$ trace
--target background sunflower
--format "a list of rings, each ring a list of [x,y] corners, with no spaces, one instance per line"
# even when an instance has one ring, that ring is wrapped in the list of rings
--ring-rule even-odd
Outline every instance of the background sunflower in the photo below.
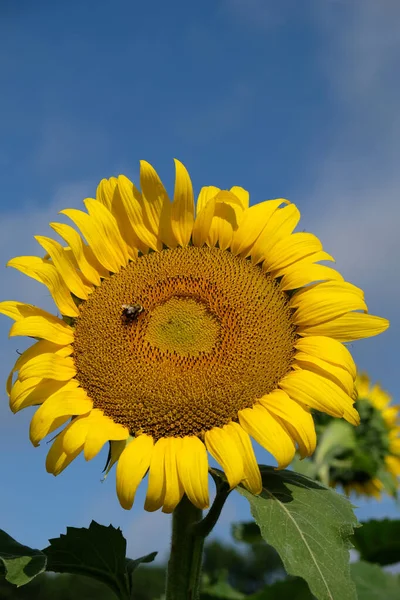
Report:
[[[328,485],[343,488],[348,495],[354,491],[355,495],[373,497],[379,500],[384,492],[397,498],[400,470],[400,406],[392,404],[392,397],[381,388],[379,384],[371,384],[369,377],[365,374],[359,374],[356,380],[357,399],[355,405],[360,415],[360,425],[356,428],[349,427],[343,422],[338,423],[329,417],[320,413],[314,415],[319,442],[313,459],[302,464],[301,461],[296,461],[296,469],[322,481]]]

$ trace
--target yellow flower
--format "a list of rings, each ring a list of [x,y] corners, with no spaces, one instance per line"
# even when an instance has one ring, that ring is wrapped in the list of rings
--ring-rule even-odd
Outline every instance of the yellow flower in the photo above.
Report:
[[[360,374],[356,379],[356,386],[358,394],[356,405],[361,415],[361,421],[362,427],[356,431],[357,449],[360,455],[369,460],[364,464],[373,466],[375,471],[374,475],[369,471],[360,469],[351,471],[347,469],[345,479],[342,479],[343,486],[347,494],[354,492],[358,495],[372,496],[379,500],[383,491],[395,495],[399,486],[400,466],[400,406],[391,404],[393,398],[378,385],[380,384],[371,385],[369,378],[366,374]],[[340,483],[339,479],[333,483]]]
[[[265,201],[249,207],[249,193],[239,186],[227,191],[211,186],[200,189],[195,212],[192,185],[185,167],[177,161],[173,203],[151,164],[141,161],[140,190],[124,176],[100,181],[95,199],[84,200],[87,212],[71,209],[61,211],[81,231],[62,223],[50,223],[67,245],[42,236],[35,237],[46,253],[45,257],[25,256],[12,259],[8,264],[47,286],[63,318],[58,318],[34,306],[13,301],[0,303],[0,311],[16,320],[9,335],[26,335],[39,340],[18,358],[7,385],[12,411],[39,404],[31,422],[30,437],[34,445],[63,425],[47,456],[47,470],[57,476],[82,450],[88,461],[110,440],[112,464],[117,461],[117,493],[122,507],[131,508],[138,485],[149,472],[145,509],[172,512],[185,492],[195,506],[208,507],[208,452],[221,464],[232,487],[241,483],[257,495],[262,487],[250,435],[276,457],[279,469],[289,465],[297,447],[303,457],[313,453],[316,442],[311,407],[358,425],[359,417],[353,405],[355,364],[343,342],[376,335],[387,329],[388,321],[368,314],[362,290],[344,281],[338,271],[317,262],[334,259],[323,250],[320,242],[312,233],[293,233],[301,215],[295,205],[283,199]]]

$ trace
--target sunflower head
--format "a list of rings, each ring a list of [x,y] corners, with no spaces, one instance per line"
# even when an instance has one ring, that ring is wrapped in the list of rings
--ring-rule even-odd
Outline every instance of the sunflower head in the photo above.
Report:
[[[325,470],[329,475],[329,481],[332,486],[342,486],[347,494],[354,492],[359,495],[372,496],[379,499],[383,491],[396,497],[399,484],[400,466],[400,407],[391,404],[391,397],[377,384],[372,386],[366,374],[360,374],[356,379],[357,398],[355,406],[360,416],[360,426],[354,429],[343,423],[339,428],[328,415],[316,414],[315,418],[319,439],[315,464],[320,464],[320,474]]]
[[[100,181],[95,198],[84,199],[85,210],[67,209],[60,211],[72,224],[57,222],[49,224],[62,241],[36,235],[43,256],[19,256],[7,264],[48,286],[59,312],[58,318],[32,305],[14,301],[1,302],[0,311],[15,320],[9,335],[25,335],[38,340],[18,358],[6,385],[12,411],[37,405],[30,427],[30,438],[35,447],[42,439],[58,430],[47,457],[47,470],[57,476],[81,451],[88,461],[110,442],[109,468],[116,463],[117,493],[123,508],[131,508],[139,482],[149,473],[145,509],[172,511],[184,494],[200,509],[208,505],[208,453],[223,466],[231,487],[241,483],[257,495],[262,487],[250,435],[277,459],[278,469],[289,465],[297,448],[303,457],[313,453],[317,440],[310,408],[358,425],[359,417],[354,405],[355,364],[344,342],[378,334],[387,328],[387,320],[368,315],[363,292],[321,261],[333,261],[313,234],[294,231],[301,215],[295,205],[283,199],[269,200],[249,206],[249,192],[237,186],[225,191],[213,186],[201,188],[195,205],[192,183],[184,166],[176,160],[176,178],[172,203],[153,166],[141,161],[139,189],[123,175]]]

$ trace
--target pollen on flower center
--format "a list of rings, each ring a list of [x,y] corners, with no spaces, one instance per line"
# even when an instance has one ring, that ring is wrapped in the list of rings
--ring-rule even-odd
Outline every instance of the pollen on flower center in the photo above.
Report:
[[[147,328],[145,339],[149,344],[165,353],[176,353],[182,356],[197,356],[202,352],[210,353],[216,345],[220,327],[217,319],[208,309],[206,304],[199,300],[188,297],[173,297],[153,309]]]
[[[94,405],[115,421],[128,427],[132,434],[141,431],[154,437],[199,435],[214,427],[219,427],[237,418],[238,410],[253,406],[255,400],[275,389],[282,378],[290,370],[293,359],[296,334],[287,297],[274,280],[249,261],[217,248],[185,247],[144,255],[102,283],[83,305],[76,324],[73,356],[77,370],[77,380],[93,400]],[[138,304],[144,309],[132,319],[124,319],[122,305]]]

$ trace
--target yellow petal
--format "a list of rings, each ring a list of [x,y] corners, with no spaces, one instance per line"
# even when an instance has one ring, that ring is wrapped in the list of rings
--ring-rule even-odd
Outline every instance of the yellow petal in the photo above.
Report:
[[[353,377],[346,369],[341,366],[335,365],[316,356],[312,356],[304,352],[297,352],[294,357],[295,365],[300,367],[302,369],[309,370],[332,380],[335,384],[340,386],[349,396],[353,395],[355,386]]]
[[[182,498],[184,493],[184,489],[179,477],[177,460],[182,448],[182,439],[177,437],[166,437],[165,452],[165,493],[162,512],[169,514],[174,510]]]
[[[107,209],[111,211],[112,202],[114,193],[117,187],[117,178],[111,176],[110,180],[105,178],[101,180],[97,188],[96,193],[96,200],[102,203]]]
[[[120,266],[110,242],[106,239],[103,228],[99,227],[99,222],[84,212],[76,209],[64,209],[59,213],[66,215],[79,229],[89,245],[99,263],[109,272],[115,273],[119,271]]]
[[[293,322],[298,326],[303,328],[316,325],[336,318],[353,310],[363,310],[367,311],[367,306],[363,298],[351,289],[345,287],[345,282],[332,282],[321,283],[294,294],[290,300],[291,307],[297,309],[293,315]],[[337,288],[332,285],[337,283]],[[331,287],[326,287],[328,283]]]
[[[278,463],[278,468],[281,469],[289,465],[293,458],[295,453],[295,444],[285,428],[273,416],[269,411],[259,404],[255,404],[252,408],[244,409],[238,413],[240,426],[269,452],[274,456]]]
[[[142,160],[140,163],[140,182],[143,199],[143,206],[144,221],[147,227],[165,244],[170,248],[176,246],[176,240],[172,232],[171,219],[171,204],[167,193],[155,169],[147,162]]]
[[[221,190],[215,197],[215,208],[208,235],[206,242],[211,247],[218,245],[221,250],[225,250],[229,248],[232,242],[233,233],[237,230],[243,214],[243,210],[237,197],[233,194],[225,190]]]
[[[79,454],[82,450],[82,446],[78,448],[71,454],[66,454],[63,448],[63,438],[65,430],[57,436],[50,449],[47,456],[46,461],[46,468],[47,472],[52,474],[56,476],[62,472]]]
[[[117,494],[121,505],[124,509],[129,510],[132,506],[137,489],[148,469],[152,460],[153,450],[154,446],[152,437],[145,435],[140,435],[127,444],[120,457],[117,464],[116,475]]]
[[[41,338],[55,343],[60,345],[73,343],[74,337],[74,330],[68,325],[55,317],[51,319],[47,316],[31,316],[18,321],[11,327],[9,335],[10,337],[17,336],[27,336],[37,338]]]
[[[57,268],[52,264],[38,257],[30,256],[22,256],[11,259],[6,266],[10,266],[39,281],[45,285],[49,290],[57,307],[63,315],[74,317],[79,316],[79,311],[72,298],[70,292]]]
[[[199,215],[200,213],[205,207],[209,202],[211,200],[220,192],[220,188],[213,186],[205,186],[201,188],[197,201],[196,206],[196,215]]]
[[[0,304],[0,312],[16,321],[29,317],[36,316],[40,316],[45,317],[54,322],[62,322],[56,317],[45,311],[30,304],[14,301],[2,301]]]
[[[132,228],[137,235],[141,242],[147,248],[149,247],[156,251],[162,250],[162,243],[158,236],[151,231],[144,221],[143,202],[142,196],[133,183],[123,175],[118,176],[118,188],[124,209],[130,224]],[[138,248],[143,252],[145,251],[138,245]]]
[[[332,338],[341,342],[350,342],[359,339],[376,336],[385,331],[389,326],[389,320],[380,317],[362,313],[348,313],[339,317],[317,325],[310,324],[306,327],[303,326],[300,333],[303,336],[327,336]]]
[[[211,225],[214,215],[216,204],[215,198],[212,198],[197,214],[193,229],[192,238],[194,246],[198,247],[202,247],[206,242],[208,238]]]
[[[230,190],[230,192],[234,194],[238,199],[243,210],[247,209],[249,206],[249,192],[243,188],[239,186],[233,186]]]
[[[33,445],[37,446],[44,437],[56,429],[70,418],[71,416],[84,414],[90,411],[92,407],[92,402],[87,396],[86,392],[82,388],[69,391],[62,390],[49,397],[37,410],[32,419],[30,426],[30,438]]]
[[[259,400],[260,404],[275,416],[282,420],[290,435],[298,443],[301,456],[303,457],[311,455],[314,451],[316,446],[316,436],[313,418],[311,414],[296,402],[289,397],[283,390],[275,390]]]
[[[194,197],[192,183],[189,175],[186,169],[182,163],[175,159],[176,175],[175,184],[174,199],[171,210],[171,223],[173,233],[179,245],[183,246],[187,246],[190,240],[192,233],[194,221]]]
[[[213,457],[222,467],[225,473],[230,486],[232,488],[238,485],[244,478],[244,471],[243,458],[236,437],[231,434],[229,429],[225,427],[215,427],[205,433],[205,444],[208,450]]]
[[[234,233],[231,245],[231,250],[233,254],[247,256],[251,253],[253,245],[256,241],[272,216],[282,203],[288,203],[288,201],[283,199],[278,199],[274,200],[270,200],[259,203],[245,210],[238,228]]]
[[[166,438],[161,438],[155,443],[151,458],[148,481],[148,485],[144,508],[150,512],[154,512],[163,506],[166,488],[165,475],[165,462]]]
[[[85,245],[79,233],[72,227],[70,225],[53,222],[49,224],[55,232],[63,239],[64,239],[73,252],[76,261],[84,277],[94,285],[99,286],[101,282],[100,277],[108,277],[108,271],[96,259],[91,248]]]
[[[300,220],[300,213],[297,207],[293,204],[288,205],[275,211],[271,216],[262,232],[251,249],[251,260],[253,264],[257,264],[267,258],[269,252],[277,242],[286,237],[290,236]]]
[[[125,440],[129,437],[129,433],[128,429],[120,424],[116,423],[109,417],[103,414],[102,410],[96,409],[92,409],[90,417],[90,424],[84,446],[84,458],[88,461],[95,457],[100,451],[106,442],[113,440]]]
[[[148,247],[140,240],[135,231],[129,218],[117,179],[112,177],[113,182],[113,191],[108,208],[111,213],[115,218],[118,226],[119,231],[126,246],[129,256],[132,260],[136,260],[139,249],[143,253],[147,253]],[[139,196],[139,198],[141,193],[137,192]]]
[[[182,439],[182,446],[177,457],[179,477],[185,492],[190,501],[197,507],[201,509],[208,508],[209,504],[208,477],[208,463],[207,452],[205,446],[201,440],[194,436],[187,436]]]
[[[122,267],[126,266],[129,260],[129,254],[125,243],[120,233],[116,219],[104,205],[94,199],[89,198],[84,200],[84,203],[90,216],[98,226],[98,228],[104,232],[104,239],[112,252],[114,264],[118,267],[122,266]]]
[[[72,345],[61,346],[45,340],[40,340],[34,344],[22,353],[17,360],[7,380],[7,393],[10,395],[13,378],[13,374],[21,368],[21,366],[36,356],[46,353],[56,353],[61,356],[66,357],[71,355],[73,350]]]
[[[280,288],[284,291],[297,289],[317,281],[325,281],[334,280],[343,281],[343,277],[339,272],[332,268],[324,265],[311,264],[298,268],[296,263],[286,271],[280,283]]]
[[[309,296],[310,290],[314,290],[314,293],[321,293],[327,292],[335,294],[339,292],[342,293],[352,294],[362,299],[366,298],[362,289],[346,281],[326,281],[326,282],[310,284],[310,285],[296,292],[292,297],[291,305],[295,307],[299,305],[303,296]]]
[[[59,272],[68,288],[74,295],[81,299],[88,299],[88,293],[92,288],[89,289],[84,283],[80,274],[75,268],[73,263],[70,257],[61,244],[49,238],[42,236],[33,236],[46,251],[52,259],[54,265]]]
[[[295,264],[297,268],[301,268],[308,265],[316,263],[320,261],[328,261],[335,262],[334,258],[329,254],[324,251],[316,251],[296,261],[293,265]],[[262,269],[265,271],[270,272],[273,277],[276,278],[285,275],[286,270],[288,265],[282,267],[271,269],[268,264],[269,256],[275,252],[275,248],[276,248],[280,242],[269,251],[268,256],[262,264]],[[287,240],[301,234],[299,233],[295,233],[281,241]]]
[[[311,336],[298,339],[295,344],[295,348],[312,356],[319,357],[326,361],[338,366],[345,368],[351,375],[354,380],[356,376],[356,366],[352,356],[348,349],[343,344],[332,338],[321,336]]]
[[[60,381],[65,381],[73,378],[76,374],[76,368],[72,357],[63,357],[53,353],[43,353],[42,355],[36,356],[25,363],[21,368],[19,372],[19,380],[23,381],[31,377],[39,377],[52,379]]]
[[[39,377],[33,377],[23,382],[22,382],[17,379],[11,388],[9,393],[10,399],[10,408],[14,413],[26,406],[32,405],[29,403],[25,405],[21,406],[25,399],[35,392],[36,388],[43,380]],[[62,385],[60,382],[56,382],[57,384]],[[32,404],[38,403],[37,401]]]
[[[385,461],[386,465],[390,473],[395,477],[399,477],[400,475],[400,457],[396,456],[386,456]]]
[[[73,419],[71,423],[67,425],[63,431],[63,451],[67,454],[73,454],[78,448],[83,449],[84,445],[90,425],[91,419],[90,420],[91,412],[82,416],[78,416]]]
[[[35,406],[41,404],[51,396],[60,391],[70,391],[78,388],[78,384],[77,380],[73,379],[69,381],[58,381],[49,379],[45,379],[37,377],[32,377],[22,382],[17,380],[12,388],[10,396],[10,408],[15,413],[29,406]]]
[[[359,416],[357,412],[353,407],[353,399],[338,386],[327,378],[313,372],[299,369],[290,373],[281,380],[279,385],[292,399],[335,417],[343,417],[352,424],[358,425],[359,421]]]
[[[286,268],[305,258],[322,250],[322,245],[319,239],[313,234],[305,232],[298,232],[283,238],[279,241],[269,250],[268,255],[264,261],[263,268],[270,271]]]
[[[225,426],[229,433],[229,434],[236,438],[243,460],[244,472],[244,477],[242,481],[243,485],[251,492],[256,495],[261,493],[262,489],[262,483],[260,471],[256,459],[250,438],[249,436],[240,425],[234,422],[232,422]]]
[[[106,479],[109,473],[112,468],[118,461],[122,453],[126,447],[132,439],[130,435],[126,440],[116,441],[110,441],[109,452],[109,459],[105,469],[102,481]]]

